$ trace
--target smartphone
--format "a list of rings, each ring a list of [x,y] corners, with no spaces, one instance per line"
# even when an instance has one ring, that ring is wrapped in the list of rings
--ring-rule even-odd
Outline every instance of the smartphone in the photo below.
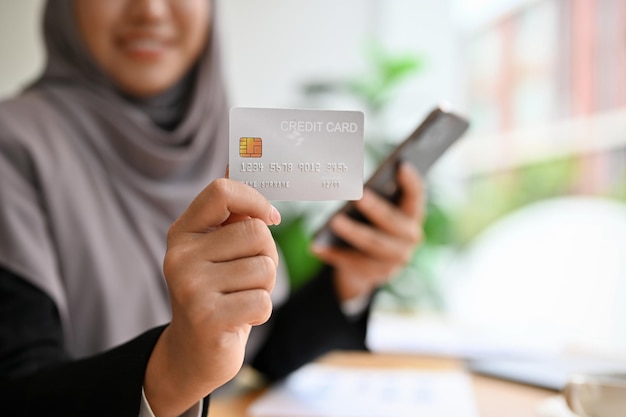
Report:
[[[469,126],[468,120],[442,107],[433,109],[417,128],[385,158],[365,184],[365,186],[392,202],[397,203],[402,195],[396,181],[396,172],[400,163],[404,161],[411,163],[424,178],[427,174],[430,168],[444,153],[455,142],[463,135]],[[315,233],[313,238],[316,243],[327,245],[349,246],[347,243],[333,234],[327,222]],[[356,209],[352,201],[342,206],[337,213],[342,212],[354,219],[367,223],[366,219]]]

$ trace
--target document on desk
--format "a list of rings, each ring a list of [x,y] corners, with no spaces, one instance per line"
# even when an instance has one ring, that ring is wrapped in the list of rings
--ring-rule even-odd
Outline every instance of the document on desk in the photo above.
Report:
[[[442,417],[479,417],[474,398],[470,377],[461,371],[428,371],[388,368],[355,368],[316,364],[304,366],[280,384],[270,389],[250,406],[249,412],[252,417]]]

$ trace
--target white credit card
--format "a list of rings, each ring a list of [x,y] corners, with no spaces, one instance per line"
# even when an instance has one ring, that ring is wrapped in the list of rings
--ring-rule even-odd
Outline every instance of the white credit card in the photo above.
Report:
[[[363,187],[364,137],[364,117],[361,111],[348,111],[257,108],[233,107],[230,112],[229,153],[229,177],[245,183],[256,189],[270,200],[357,200],[362,197]]]

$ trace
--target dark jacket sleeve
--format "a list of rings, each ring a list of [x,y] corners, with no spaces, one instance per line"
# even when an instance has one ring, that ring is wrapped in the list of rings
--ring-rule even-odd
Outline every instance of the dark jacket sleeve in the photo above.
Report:
[[[280,379],[305,364],[333,350],[366,350],[365,340],[369,309],[356,319],[349,319],[343,312],[333,284],[332,269],[327,266],[316,276],[299,289],[295,291],[286,303],[274,311],[267,325],[270,329],[264,343],[250,364],[271,381]]]
[[[54,303],[47,295],[10,272],[0,269],[0,415],[20,416],[109,417],[137,417],[139,413],[144,374],[152,350],[164,327],[152,329],[123,345],[95,356],[79,360],[68,360],[64,349],[60,319]],[[208,401],[205,401],[204,417]]]

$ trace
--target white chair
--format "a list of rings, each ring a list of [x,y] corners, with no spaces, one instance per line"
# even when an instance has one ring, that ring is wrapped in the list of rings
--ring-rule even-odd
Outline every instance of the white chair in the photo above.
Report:
[[[586,350],[615,350],[626,353],[626,205],[612,200],[598,198],[566,197],[539,202],[525,207],[496,222],[479,236],[450,272],[449,315],[456,324],[475,327],[517,336],[520,340],[537,338],[538,343],[563,343],[564,347]]]

